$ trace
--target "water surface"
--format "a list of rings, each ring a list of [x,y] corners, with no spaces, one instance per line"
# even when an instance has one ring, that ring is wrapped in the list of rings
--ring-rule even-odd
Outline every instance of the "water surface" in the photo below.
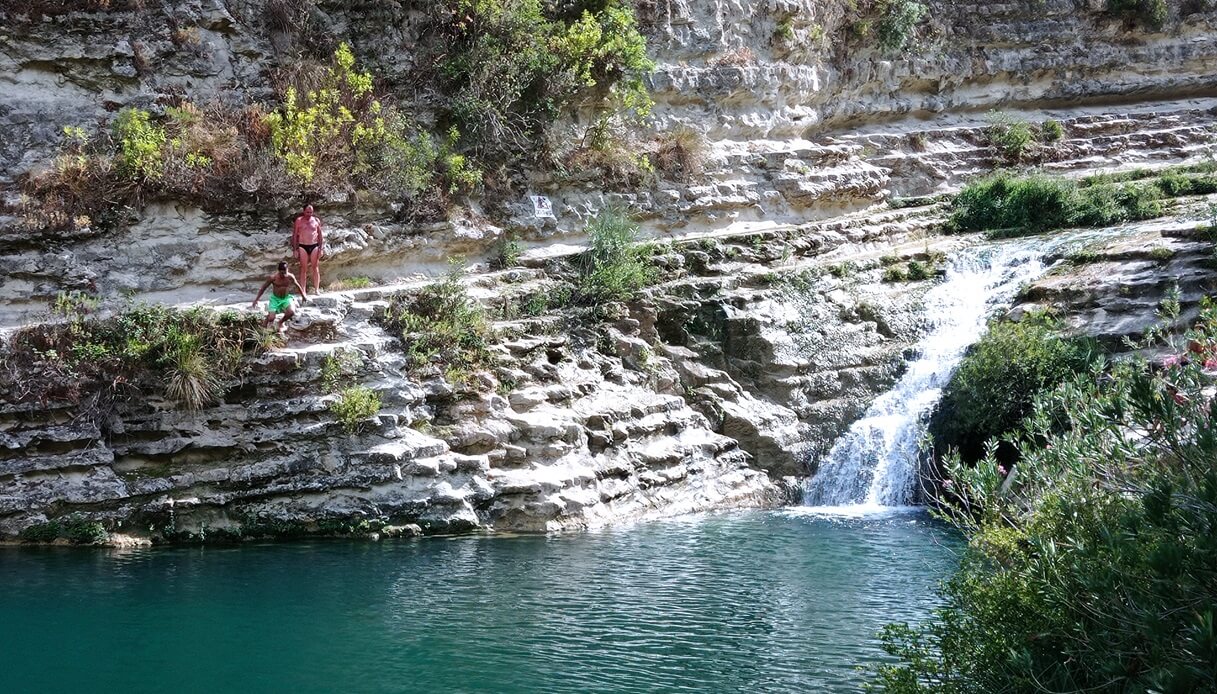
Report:
[[[880,656],[874,634],[888,620],[918,620],[934,605],[933,585],[954,566],[955,536],[920,513],[896,512],[881,517],[825,518],[796,509],[701,516],[583,534],[548,537],[472,537],[360,543],[342,541],[113,552],[78,548],[0,548],[0,691],[245,692],[857,692],[856,667]]]

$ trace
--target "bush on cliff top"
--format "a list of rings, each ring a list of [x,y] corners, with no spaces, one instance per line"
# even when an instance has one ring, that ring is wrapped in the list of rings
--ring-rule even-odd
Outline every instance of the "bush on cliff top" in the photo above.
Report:
[[[1192,360],[1153,369],[1144,364],[1121,363],[1109,375],[1083,374],[1040,400],[1019,436],[1019,458],[1008,481],[1002,479],[992,456],[971,467],[953,464],[943,514],[970,536],[957,573],[942,586],[943,605],[926,624],[888,626],[884,648],[899,661],[878,666],[872,689],[892,694],[1000,692],[1217,692],[1217,423],[1207,366],[1217,353],[1217,313],[1209,306],[1192,336]]]
[[[121,112],[109,130],[98,134],[70,127],[60,155],[50,166],[24,180],[21,208],[29,227],[47,231],[111,226],[152,197],[182,199],[209,207],[229,207],[235,202],[324,197],[338,192],[371,191],[406,204],[406,214],[442,215],[450,195],[468,192],[483,183],[482,169],[551,162],[548,135],[554,122],[574,108],[594,109],[601,123],[645,116],[651,104],[643,79],[653,67],[630,5],[613,0],[544,3],[539,0],[444,0],[428,10],[429,23],[419,50],[422,56],[398,99],[358,64],[348,43],[338,43],[327,66],[301,60],[275,74],[279,102],[238,107],[180,102],[160,116],[137,108]],[[298,31],[310,0],[302,0],[274,25],[280,31]],[[435,124],[424,127],[409,111],[411,101],[438,112]],[[498,171],[492,181],[499,186],[512,186],[509,171]]]

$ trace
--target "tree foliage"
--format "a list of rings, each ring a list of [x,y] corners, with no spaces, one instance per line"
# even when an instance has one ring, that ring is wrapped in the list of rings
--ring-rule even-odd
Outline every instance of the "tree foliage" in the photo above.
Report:
[[[1193,692],[1217,690],[1217,422],[1212,385],[1217,363],[1217,311],[1208,306],[1182,357],[1170,357],[1161,369],[1130,361],[1077,377],[1039,399],[1019,436],[1020,460],[1004,485],[993,455],[971,468],[957,462],[950,467],[950,493],[943,501],[944,515],[971,536],[958,572],[942,587],[945,603],[930,622],[919,626],[893,625],[884,633],[886,648],[899,662],[879,667],[872,688],[888,693],[1093,692]],[[1059,412],[1068,426],[1059,427]]]
[[[439,70],[439,84],[448,118],[466,134],[475,150],[487,155],[516,157],[536,152],[538,138],[562,111],[586,97],[609,111],[644,116],[650,111],[651,101],[643,79],[653,68],[632,9],[617,0],[577,0],[548,4],[537,0],[448,0],[439,5],[437,23],[445,39]]]
[[[1031,315],[1018,322],[1000,320],[992,322],[984,336],[968,351],[944,392],[943,397],[931,420],[929,429],[938,450],[957,449],[966,461],[974,461],[983,456],[986,442],[1013,431],[1031,411],[1036,396],[1084,370],[1097,356],[1097,347],[1091,340],[1060,337],[1055,321],[1045,315]]]

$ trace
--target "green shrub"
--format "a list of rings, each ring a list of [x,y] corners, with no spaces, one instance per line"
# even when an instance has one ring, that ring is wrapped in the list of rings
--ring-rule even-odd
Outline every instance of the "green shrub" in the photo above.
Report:
[[[930,432],[939,451],[958,449],[965,460],[976,460],[982,455],[986,442],[1013,430],[1030,411],[1035,397],[1087,367],[1097,354],[1097,349],[1091,341],[1058,337],[1055,322],[1043,316],[1030,316],[1019,322],[997,321],[991,324],[987,333],[969,350],[944,391],[942,399],[930,422]]]
[[[1108,12],[1122,16],[1138,22],[1151,29],[1163,29],[1169,17],[1169,9],[1166,0],[1108,0]]]
[[[1167,262],[1174,258],[1175,254],[1174,250],[1168,247],[1154,247],[1149,253],[1149,257],[1154,260],[1160,262]]]
[[[19,536],[22,540],[30,542],[47,543],[62,539],[74,544],[104,544],[110,537],[101,522],[89,521],[80,516],[73,515],[66,517],[33,525],[22,530]]]
[[[1020,178],[1008,172],[1000,172],[968,184],[953,201],[947,227],[949,231],[989,231],[992,237],[1016,236],[1072,226],[1107,226],[1131,220],[1143,220],[1161,215],[1160,191],[1156,185],[1134,183],[1114,184],[1099,181],[1080,187],[1075,181],[1036,174]]]
[[[794,38],[794,17],[790,14],[786,14],[777,21],[774,32],[774,40],[779,43],[790,43]]]
[[[934,274],[930,266],[917,260],[911,260],[907,265],[908,276],[910,281],[923,281],[931,278]]]
[[[410,369],[417,372],[428,371],[445,373],[459,385],[465,384],[474,372],[493,366],[493,357],[489,348],[493,333],[482,306],[467,294],[458,272],[452,272],[441,282],[431,285],[416,293],[399,295],[392,298],[388,307],[377,316],[378,322],[399,336]]]
[[[372,74],[355,70],[355,59],[348,44],[342,42],[334,53],[332,63],[316,88],[300,94],[294,86],[287,88],[281,108],[267,115],[266,120],[274,153],[284,162],[287,172],[306,184],[314,180],[320,166],[343,168],[348,172],[358,174],[368,166],[368,149],[384,140],[386,127],[381,102],[372,96]]]
[[[23,540],[28,542],[49,543],[57,539],[60,535],[60,523],[53,521],[31,525],[25,528],[19,533],[19,537]]]
[[[339,391],[343,383],[349,382],[358,372],[363,363],[363,357],[358,351],[349,349],[341,349],[333,352],[324,358],[320,372],[320,380],[322,387],[326,392],[334,393]]]
[[[1046,143],[1054,143],[1060,141],[1064,136],[1064,128],[1060,121],[1054,119],[1050,119],[1043,122],[1040,127],[1040,139]]]
[[[579,260],[580,281],[579,294],[584,303],[629,300],[641,289],[653,283],[657,273],[648,260],[650,247],[638,243],[639,226],[622,211],[614,209],[605,209],[590,221],[587,228],[591,247]]]
[[[1163,195],[1169,198],[1197,195],[1206,195],[1217,193],[1217,177],[1203,174],[1190,174],[1174,171],[1167,171],[1156,179],[1155,184]]]
[[[522,252],[522,247],[519,241],[513,238],[503,237],[497,244],[495,252],[491,262],[492,266],[498,269],[504,269],[517,266]]]
[[[193,410],[215,401],[222,395],[225,381],[238,374],[245,356],[259,351],[268,343],[257,316],[201,309],[179,310],[162,306],[134,305],[107,319],[77,313],[66,323],[32,325],[16,330],[0,349],[0,361],[7,360],[22,377],[18,382],[13,374],[0,374],[0,391],[6,388],[20,400],[66,399],[73,402],[107,400],[122,391],[126,396],[159,388],[168,399]]]
[[[1065,256],[1064,260],[1070,264],[1076,266],[1081,266],[1096,263],[1104,259],[1103,255],[1095,249],[1084,247],[1072,251]]]
[[[375,282],[372,278],[360,275],[356,275],[338,280],[330,284],[327,288],[330,291],[339,291],[355,289],[364,289],[374,286]]]
[[[1030,154],[1034,146],[1035,140],[1031,125],[1025,121],[1019,120],[1001,112],[994,112],[989,115],[990,125],[986,128],[985,133],[990,145],[998,149],[1004,158],[1013,162],[1021,161]]]
[[[134,178],[154,180],[160,178],[164,170],[164,160],[162,150],[166,142],[166,133],[164,128],[151,122],[149,112],[134,107],[121,111],[114,125],[115,133],[121,154],[121,170],[127,175]]]
[[[952,230],[961,231],[992,230],[1003,236],[1069,226],[1076,203],[1076,188],[1066,180],[1037,175],[1020,178],[1008,172],[999,172],[968,184],[952,202],[949,225]]]
[[[827,270],[830,275],[836,278],[843,279],[854,275],[858,269],[857,265],[852,261],[846,261],[828,266]]]
[[[167,349],[169,362],[165,391],[166,397],[181,404],[188,409],[196,410],[217,400],[223,389],[223,383],[220,372],[215,369],[209,359],[199,335],[187,332],[175,331],[171,333]]]
[[[645,116],[652,104],[643,79],[653,68],[631,4],[620,0],[544,2],[537,0],[441,0],[426,7],[412,69],[380,97],[372,73],[360,65],[346,42],[336,46],[325,65],[297,59],[275,71],[276,102],[235,106],[226,100],[201,107],[185,101],[166,108],[162,117],[139,109],[124,110],[100,135],[70,125],[58,157],[23,180],[20,211],[27,226],[36,230],[100,229],[127,221],[127,210],[156,197],[184,200],[209,208],[229,208],[234,201],[254,202],[298,196],[323,197],[333,192],[368,191],[405,203],[405,215],[438,218],[445,214],[451,195],[469,193],[483,184],[483,168],[495,170],[494,185],[511,188],[520,167],[563,160],[566,153],[553,151],[550,127],[575,109],[587,109],[618,125]],[[300,34],[312,21],[311,0],[275,0],[265,3],[265,17],[272,30]],[[415,22],[418,9],[410,3],[378,3],[378,11],[388,24]],[[651,161],[639,147],[622,148],[640,178]],[[429,117],[422,122],[412,117],[404,100],[411,97]],[[330,44],[296,36],[307,52]],[[122,0],[89,0],[88,4],[127,6]],[[396,105],[387,98],[392,92],[402,96]],[[193,36],[188,27],[174,37]]]
[[[896,283],[909,281],[910,277],[906,268],[900,265],[892,265],[885,268],[882,278],[883,282]]]
[[[381,403],[379,395],[371,389],[363,386],[354,386],[343,389],[336,400],[332,401],[329,406],[330,410],[341,423],[346,431],[353,432],[357,430],[361,424],[378,413],[381,407]]]
[[[631,7],[613,0],[595,2],[543,3],[538,0],[443,0],[433,10],[434,23],[443,40],[436,48],[440,92],[447,118],[465,134],[476,151],[509,158],[536,153],[536,142],[561,112],[581,98],[593,96],[611,112],[645,115],[652,105],[642,78],[653,69]]]
[[[928,11],[925,5],[911,0],[883,0],[879,7],[880,16],[876,26],[877,41],[880,48],[887,51],[895,52],[902,51],[908,44],[918,23],[924,18]]]
[[[522,314],[527,317],[535,317],[543,314],[549,309],[549,301],[545,293],[534,293],[529,296],[522,305],[521,310]]]
[[[1018,437],[1019,459],[1004,484],[992,456],[971,467],[955,464],[949,468],[950,494],[941,499],[944,515],[970,536],[958,570],[942,587],[944,604],[925,625],[889,627],[884,637],[886,650],[899,662],[879,666],[873,688],[889,694],[998,692],[1217,692],[1217,473],[1217,441],[1211,409],[1211,378],[1202,373],[1203,363],[1217,351],[1217,318],[1210,307],[1191,337],[1201,358],[1156,370],[1135,362],[1118,363],[1108,375],[1084,373],[1043,397]]]

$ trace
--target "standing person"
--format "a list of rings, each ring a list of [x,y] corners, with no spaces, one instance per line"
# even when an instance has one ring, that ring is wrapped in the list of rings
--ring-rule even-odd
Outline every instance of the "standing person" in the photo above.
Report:
[[[300,277],[306,290],[311,276],[315,292],[320,293],[320,280],[319,261],[324,252],[324,244],[321,221],[314,214],[314,209],[311,204],[304,206],[302,213],[294,221],[291,243],[293,253],[299,264]]]
[[[300,293],[303,302],[308,300],[307,293],[301,286],[296,277],[289,272],[287,262],[281,260],[277,267],[277,272],[271,275],[262,286],[250,307],[256,307],[259,300],[267,288],[273,286],[267,306],[267,312],[264,326],[268,327],[273,323],[276,314],[282,314],[278,329],[280,333],[285,332],[286,322],[294,316],[292,296],[290,292],[293,285]]]

